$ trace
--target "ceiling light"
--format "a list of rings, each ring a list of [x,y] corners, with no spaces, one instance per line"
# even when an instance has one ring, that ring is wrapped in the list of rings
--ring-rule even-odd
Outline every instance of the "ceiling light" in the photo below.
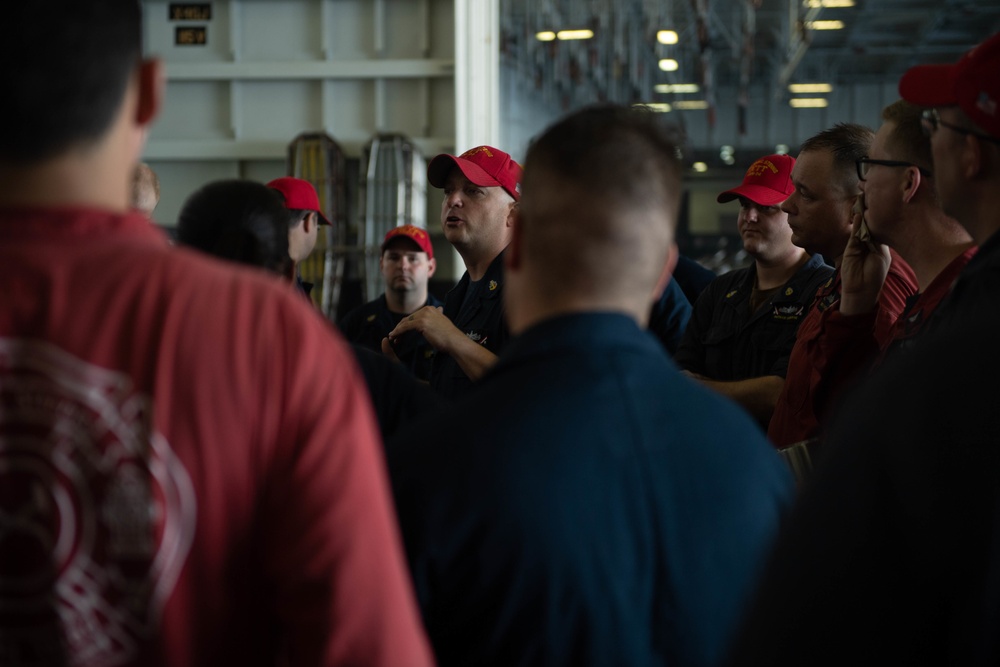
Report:
[[[670,112],[672,109],[671,104],[667,103],[661,103],[652,102],[648,103],[641,103],[633,105],[635,107],[643,107],[655,112],[664,113]]]
[[[828,83],[799,83],[797,84],[789,84],[788,89],[790,93],[808,93],[812,94],[821,93],[831,93],[834,87]]]
[[[561,30],[556,35],[559,40],[580,40],[593,38],[594,34],[593,31],[588,29],[581,29],[579,30]]]
[[[790,106],[794,108],[823,108],[828,106],[828,100],[824,98],[793,98],[789,100]]]
[[[775,147],[775,153],[782,155],[787,155],[789,151],[789,146],[786,144],[777,144]]]
[[[657,32],[657,39],[659,43],[666,45],[678,44],[678,35],[676,31],[670,30],[661,30]]]
[[[695,93],[699,91],[699,85],[695,83],[681,83],[679,84],[658,84],[653,87],[656,93]]]
[[[807,7],[812,8],[846,8],[855,6],[854,0],[805,0],[803,4]]]
[[[707,109],[709,105],[706,100],[686,100],[674,102],[673,106],[675,109],[688,110],[692,110]]]
[[[536,40],[545,42],[554,41],[556,38],[556,34],[551,31],[544,31],[536,33]]]
[[[818,20],[806,22],[806,27],[813,30],[839,30],[844,28],[845,26],[844,22],[839,20]]]
[[[697,172],[702,173],[706,172],[709,168],[705,162],[698,161],[700,162],[695,162],[692,166],[693,170]]]
[[[659,68],[663,71],[675,71],[678,69],[679,65],[677,61],[673,59],[661,59],[659,62]]]

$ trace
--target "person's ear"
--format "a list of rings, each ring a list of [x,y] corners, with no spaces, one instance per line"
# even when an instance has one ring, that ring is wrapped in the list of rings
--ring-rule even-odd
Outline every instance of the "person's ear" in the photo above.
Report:
[[[428,265],[428,278],[432,278],[436,270],[436,258],[429,258],[427,263]]]
[[[903,203],[910,203],[918,191],[923,179],[923,175],[917,167],[908,167],[905,172],[906,178],[903,184]]]
[[[309,234],[314,230],[312,229],[318,225],[318,213],[313,211],[309,211],[303,220],[303,231],[307,234]]]
[[[162,107],[165,87],[165,75],[162,61],[157,58],[143,60],[139,67],[139,94],[136,112],[136,123],[141,126],[148,126],[157,115]]]
[[[981,174],[984,167],[984,160],[982,139],[972,134],[968,134],[963,137],[963,142],[960,162],[962,169],[962,173],[967,180],[973,180]]]
[[[515,201],[510,204],[510,208],[506,220],[506,227],[512,227],[515,223],[515,219],[518,214],[519,209],[519,205],[517,201]]]

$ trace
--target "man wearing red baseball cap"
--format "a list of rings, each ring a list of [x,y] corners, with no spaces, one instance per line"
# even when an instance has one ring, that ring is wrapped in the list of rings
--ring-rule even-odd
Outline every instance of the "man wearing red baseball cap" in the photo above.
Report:
[[[674,360],[690,375],[743,405],[766,428],[782,386],[797,329],[818,287],[830,277],[832,270],[819,255],[811,255],[792,243],[788,217],[778,206],[794,191],[791,175],[795,159],[787,155],[775,154],[757,159],[747,170],[742,184],[718,195],[719,203],[739,199],[738,227],[744,250],[755,260],[749,267],[732,271],[717,278],[708,286],[695,304],[691,318]]]
[[[949,65],[921,65],[909,69],[900,80],[899,93],[909,102],[924,107],[924,131],[930,136],[937,190],[942,208],[966,229],[981,248],[959,277],[948,300],[935,313],[935,319],[928,325],[971,330],[976,327],[983,312],[995,309],[996,296],[1000,288],[1000,235],[995,234],[1000,227],[1000,131],[1000,32],[968,52],[956,63]]]
[[[291,275],[299,289],[308,296],[312,288],[312,283],[304,282],[299,275],[297,266],[309,256],[315,247],[318,236],[318,225],[331,225],[322,213],[318,195],[313,185],[308,181],[293,177],[280,177],[267,183],[267,186],[279,192],[284,201],[286,208],[296,213],[289,227],[289,237],[288,241],[289,253],[292,260]]]
[[[458,397],[492,365],[509,337],[502,300],[503,274],[502,253],[509,243],[520,193],[521,167],[504,151],[486,145],[473,148],[458,156],[442,154],[432,159],[428,166],[428,180],[431,185],[444,191],[441,212],[441,223],[445,236],[463,258],[467,270],[457,285],[448,293],[444,310],[427,306],[403,319],[389,335],[382,350],[391,356],[394,346],[407,331],[417,330],[437,350],[431,375],[431,385],[446,397]]]
[[[413,225],[403,225],[391,229],[384,237],[379,264],[385,284],[385,292],[377,298],[350,311],[337,324],[349,341],[381,353],[383,340],[403,318],[426,306],[441,307],[441,302],[428,291],[428,283],[436,269],[433,247],[427,230]],[[392,351],[418,379],[428,381],[435,351],[417,331],[398,339]]]

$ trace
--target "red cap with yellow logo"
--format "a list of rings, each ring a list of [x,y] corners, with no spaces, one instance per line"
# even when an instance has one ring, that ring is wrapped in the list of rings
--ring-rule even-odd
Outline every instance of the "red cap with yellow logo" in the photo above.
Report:
[[[483,145],[471,149],[459,156],[444,154],[437,155],[428,165],[428,180],[432,186],[439,189],[444,187],[448,176],[453,167],[458,167],[469,181],[481,187],[501,187],[517,201],[520,197],[520,183],[523,169],[505,152],[493,147]]]
[[[403,225],[391,229],[385,236],[381,248],[383,253],[389,242],[396,238],[405,238],[415,243],[419,249],[427,254],[429,259],[433,259],[433,247],[428,232],[424,229],[411,225]]]
[[[790,156],[782,154],[771,154],[756,160],[748,169],[741,185],[720,194],[717,198],[718,202],[725,203],[742,196],[761,206],[775,206],[784,201],[795,190],[790,177],[796,160]]]

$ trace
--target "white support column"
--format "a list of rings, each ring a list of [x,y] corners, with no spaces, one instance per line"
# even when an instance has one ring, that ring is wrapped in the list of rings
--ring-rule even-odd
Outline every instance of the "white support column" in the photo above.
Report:
[[[481,144],[496,145],[499,139],[499,0],[455,0],[455,75],[456,117],[455,150],[460,152]]]

